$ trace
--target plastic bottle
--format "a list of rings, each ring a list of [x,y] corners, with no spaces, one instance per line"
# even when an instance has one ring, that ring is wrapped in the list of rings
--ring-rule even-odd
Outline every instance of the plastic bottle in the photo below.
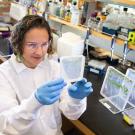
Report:
[[[42,16],[45,10],[46,6],[46,2],[43,0],[37,0],[35,4],[34,5],[37,9],[37,14],[40,16]]]
[[[65,20],[69,22],[70,22],[71,18],[71,14],[70,9],[68,9],[65,15]]]
[[[56,15],[56,2],[50,1],[49,2],[49,13],[52,15]]]
[[[120,26],[125,27],[127,28],[128,24],[128,20],[127,22],[128,18],[128,12],[127,14],[128,8],[123,8],[123,12],[120,13],[119,18]]]
[[[31,15],[36,15],[37,14],[37,10],[35,6],[33,5],[31,5],[28,9],[28,14]]]
[[[81,18],[82,14],[81,9],[80,11],[77,7],[77,2],[75,1],[71,7],[71,14],[72,12],[71,17],[71,23],[75,25],[79,25],[81,21]]]
[[[85,25],[86,19],[85,6],[85,5],[84,3],[84,6],[81,7],[81,22],[82,26],[84,23]]]
[[[59,0],[59,1],[56,6],[56,16],[60,17],[60,12],[62,0]]]
[[[60,18],[64,18],[66,10],[65,12],[65,7],[62,2],[60,9]]]

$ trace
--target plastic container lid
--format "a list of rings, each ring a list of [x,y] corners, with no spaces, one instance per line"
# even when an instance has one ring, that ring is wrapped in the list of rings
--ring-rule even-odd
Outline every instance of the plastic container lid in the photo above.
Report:
[[[75,34],[71,32],[65,32],[67,33],[63,33],[61,38],[63,38],[71,41],[76,40],[81,40],[81,37],[80,36]]]
[[[92,68],[97,68],[103,70],[105,68],[106,64],[107,63],[96,60],[90,60],[88,63],[88,65],[94,67]]]

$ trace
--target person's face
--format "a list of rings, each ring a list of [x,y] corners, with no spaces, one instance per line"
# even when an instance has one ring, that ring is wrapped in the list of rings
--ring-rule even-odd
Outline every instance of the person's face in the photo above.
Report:
[[[43,60],[45,55],[47,52],[49,44],[49,36],[47,30],[42,28],[34,28],[30,30],[25,34],[23,45],[23,62],[26,66],[30,68],[34,68]]]

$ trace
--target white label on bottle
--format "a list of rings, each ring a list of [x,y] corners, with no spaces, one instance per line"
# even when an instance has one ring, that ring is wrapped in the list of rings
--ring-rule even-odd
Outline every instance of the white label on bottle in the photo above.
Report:
[[[121,28],[121,32],[128,33],[128,29],[126,28]]]
[[[94,69],[90,68],[90,71],[95,73],[99,74],[99,71]]]

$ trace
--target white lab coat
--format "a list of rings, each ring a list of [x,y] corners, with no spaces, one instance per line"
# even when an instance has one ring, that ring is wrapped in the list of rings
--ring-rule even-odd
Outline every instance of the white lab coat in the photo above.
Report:
[[[56,61],[47,59],[47,58],[43,61],[34,69],[27,68],[24,64],[16,62],[15,55],[12,55],[10,59],[0,65],[0,132],[5,134],[16,135],[62,135],[61,128],[62,123],[61,118],[61,112],[68,118],[73,120],[78,119],[81,115],[86,109],[86,98],[82,100],[75,99],[71,98],[68,94],[67,89],[63,90],[60,101],[58,101],[51,105],[42,105],[35,99],[34,95],[34,91],[40,86],[48,81],[61,77],[60,76],[59,64]]]

